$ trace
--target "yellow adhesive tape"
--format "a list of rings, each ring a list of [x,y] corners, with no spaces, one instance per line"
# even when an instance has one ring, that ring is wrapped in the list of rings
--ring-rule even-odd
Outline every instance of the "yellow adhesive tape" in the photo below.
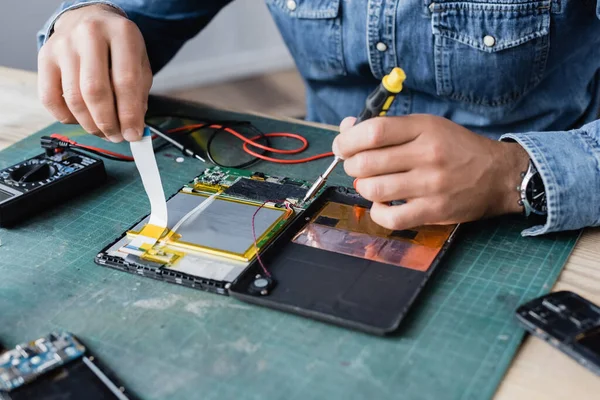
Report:
[[[140,232],[139,235],[157,239],[161,237],[166,228],[151,224],[147,224]]]

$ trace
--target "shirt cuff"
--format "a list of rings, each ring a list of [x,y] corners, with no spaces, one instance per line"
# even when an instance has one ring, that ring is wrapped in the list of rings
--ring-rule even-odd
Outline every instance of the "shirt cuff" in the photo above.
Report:
[[[596,141],[583,129],[559,132],[538,132],[503,135],[499,140],[508,141],[517,141],[528,153],[531,160],[539,172],[544,184],[547,202],[547,217],[545,225],[537,225],[522,231],[522,236],[534,236],[557,231],[580,229],[584,227],[597,225],[599,217],[597,207],[600,202],[600,175],[598,169],[600,155],[595,151],[598,147]]]
[[[113,8],[126,18],[127,16],[126,12],[122,8],[110,1],[104,0],[78,0],[74,1],[63,2],[60,9],[51,18],[46,24],[46,26],[38,33],[38,48],[41,48],[47,41],[53,33],[56,22],[65,12],[95,4],[101,4],[109,6]]]

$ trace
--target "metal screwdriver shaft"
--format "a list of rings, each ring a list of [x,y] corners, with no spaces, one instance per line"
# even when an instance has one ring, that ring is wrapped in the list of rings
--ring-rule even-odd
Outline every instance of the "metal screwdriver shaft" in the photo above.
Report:
[[[381,83],[368,97],[365,103],[365,107],[356,120],[355,124],[359,123],[376,116],[384,116],[391,106],[397,94],[401,92],[405,78],[406,78],[404,71],[400,68],[396,67],[387,75],[383,78]],[[320,175],[311,187],[307,192],[303,200],[304,203],[314,197],[325,184],[329,176],[342,159],[336,155],[334,159],[324,173]]]
[[[153,135],[154,134],[160,137],[168,142],[180,150],[186,155],[197,159],[203,162],[206,162],[205,159],[200,156],[184,146],[182,144],[171,138],[159,130],[149,125],[146,125]]]

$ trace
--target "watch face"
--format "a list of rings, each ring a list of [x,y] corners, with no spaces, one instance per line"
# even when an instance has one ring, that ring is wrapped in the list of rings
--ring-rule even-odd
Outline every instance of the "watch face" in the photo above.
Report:
[[[547,215],[547,208],[546,195],[544,185],[541,176],[537,172],[531,179],[528,183],[526,189],[526,197],[534,213],[542,215]]]

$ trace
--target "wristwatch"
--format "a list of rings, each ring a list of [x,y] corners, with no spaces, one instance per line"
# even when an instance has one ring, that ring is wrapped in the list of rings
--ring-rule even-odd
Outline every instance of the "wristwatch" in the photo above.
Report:
[[[541,217],[547,215],[547,202],[544,184],[540,174],[531,160],[530,161],[527,171],[521,173],[522,183],[517,189],[520,193],[520,197],[519,204],[523,206],[524,210],[523,210],[525,217]]]

